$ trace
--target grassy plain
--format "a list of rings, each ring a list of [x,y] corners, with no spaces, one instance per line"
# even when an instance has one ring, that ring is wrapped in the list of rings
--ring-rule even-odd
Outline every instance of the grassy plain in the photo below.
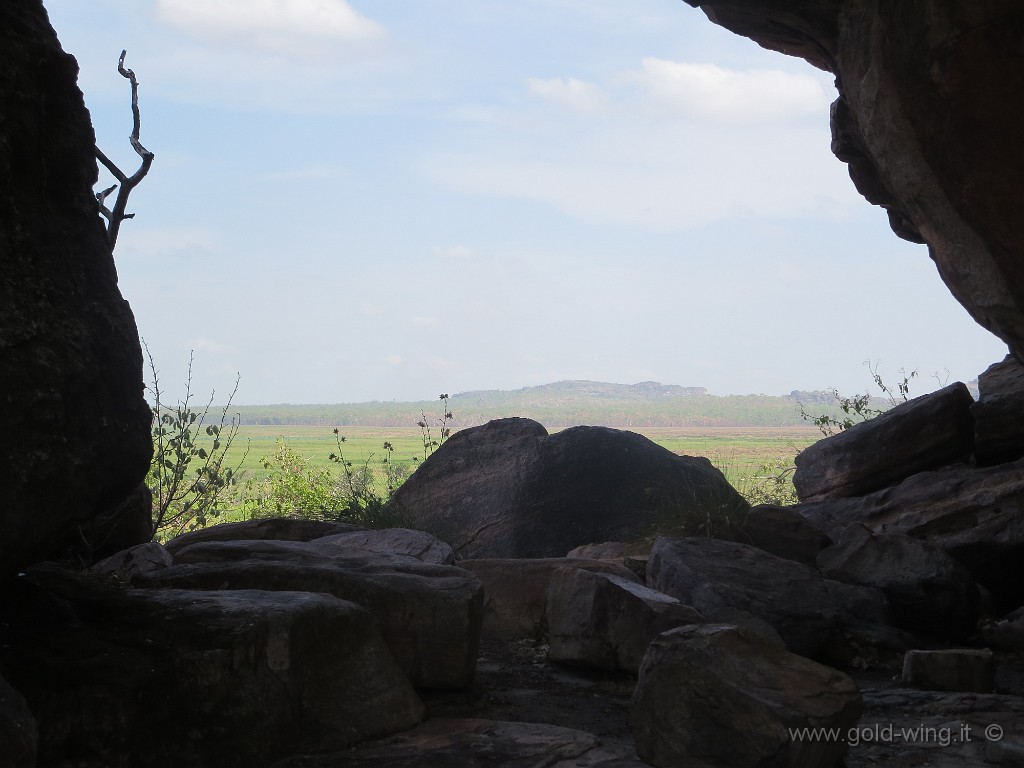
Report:
[[[822,436],[814,426],[788,426],[782,427],[749,426],[745,427],[647,427],[632,429],[677,454],[708,457],[735,486],[765,464],[777,460],[789,462],[802,449]],[[277,439],[282,439],[289,448],[308,459],[312,467],[334,467],[328,456],[338,450],[332,427],[303,425],[242,425],[230,455],[232,464],[237,463],[249,448],[240,469],[249,477],[259,478],[267,473],[260,460],[273,455]],[[360,465],[369,458],[371,465],[384,457],[383,443],[388,440],[394,447],[393,461],[414,468],[413,457],[423,458],[423,443],[420,429],[416,427],[390,427],[351,426],[338,428],[346,439],[342,446],[346,460]]]

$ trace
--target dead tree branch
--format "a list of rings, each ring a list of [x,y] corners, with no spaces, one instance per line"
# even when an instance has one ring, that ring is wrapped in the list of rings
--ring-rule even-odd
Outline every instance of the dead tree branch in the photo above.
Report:
[[[155,155],[140,143],[140,114],[138,104],[138,83],[134,70],[124,68],[126,50],[122,50],[118,63],[118,73],[130,81],[132,97],[133,130],[129,138],[132,146],[141,159],[141,164],[132,176],[128,176],[123,172],[96,146],[95,150],[97,159],[103,164],[119,183],[96,194],[96,198],[101,214],[107,222],[107,236],[109,247],[113,251],[118,235],[121,222],[126,219],[134,218],[134,214],[125,212],[130,193],[148,173]],[[118,189],[112,210],[106,206],[106,200],[114,191]]]

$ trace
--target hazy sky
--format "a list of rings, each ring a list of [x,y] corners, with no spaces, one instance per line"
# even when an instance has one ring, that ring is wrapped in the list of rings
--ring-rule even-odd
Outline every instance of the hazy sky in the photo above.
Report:
[[[439,393],[589,379],[626,383],[648,380],[708,388],[713,393],[787,393],[793,389],[864,390],[870,381],[862,361],[875,359],[893,380],[900,366],[923,372],[919,393],[936,386],[933,371],[967,381],[1005,354],[1005,345],[977,326],[942,285],[924,247],[901,242],[888,229],[885,213],[862,200],[829,148],[828,108],[835,95],[830,75],[734,36],[677,0],[89,0],[44,0],[63,45],[81,64],[81,82],[102,149],[131,173],[129,86],[115,68],[122,47],[141,84],[142,142],[157,155],[151,173],[133,195],[115,255],[121,283],[168,388],[176,391],[194,349],[198,390],[226,392],[240,372],[239,404],[433,399]]]

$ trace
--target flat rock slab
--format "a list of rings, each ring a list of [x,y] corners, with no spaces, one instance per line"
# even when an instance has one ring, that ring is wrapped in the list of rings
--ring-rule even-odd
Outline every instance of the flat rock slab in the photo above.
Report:
[[[393,768],[489,768],[494,765],[508,768],[648,768],[637,756],[630,745],[599,738],[587,732],[543,724],[475,719],[432,719],[409,731],[375,742],[364,744],[343,753],[296,757],[276,762],[272,768],[377,768],[384,765]]]
[[[451,565],[455,559],[454,553],[451,547],[430,534],[420,531],[401,528],[389,528],[336,534],[315,539],[308,544],[313,551],[324,554],[344,554],[356,552],[378,553],[410,557],[425,563]]]
[[[862,683],[861,688],[865,711],[855,730],[843,735],[849,746],[846,768],[920,768],[924,766],[931,768],[1018,768],[1024,749],[1024,698],[1008,695],[965,693],[944,693]]]
[[[320,537],[365,530],[361,526],[336,522],[283,518],[267,518],[229,523],[222,523],[177,536],[164,544],[173,554],[185,547],[199,542],[245,540],[309,541]]]
[[[211,592],[114,588],[52,567],[35,566],[4,590],[0,612],[11,620],[0,627],[0,660],[39,722],[39,762],[43,765],[102,765],[108,768],[253,768],[294,752],[343,749],[357,742],[405,730],[420,721],[424,708],[365,609],[325,594],[247,590]]]
[[[291,542],[251,542],[256,550],[252,557],[244,558],[244,542],[212,542],[195,544],[179,552],[179,560],[191,552],[229,551],[232,560],[200,559],[197,563],[177,565],[135,580],[136,585],[148,587],[217,590],[259,589],[326,593],[362,606],[373,616],[391,652],[414,685],[421,687],[461,688],[472,680],[483,617],[483,593],[480,581],[469,571],[449,566],[424,563],[411,557],[370,554],[347,558],[318,556],[307,544]]]
[[[233,540],[197,542],[176,550],[174,554],[174,564],[190,564],[254,559],[316,562],[331,559],[400,564],[405,563],[451,561],[450,548],[429,534],[411,530],[408,537],[402,531],[379,531],[368,537],[365,531],[326,536],[308,541],[269,540]]]
[[[937,468],[970,455],[973,448],[974,426],[970,408],[974,401],[964,384],[958,383],[901,404],[882,414],[815,443],[805,449],[795,459],[796,466],[793,482],[801,501],[817,501],[829,498],[861,496],[886,487],[921,471]]]

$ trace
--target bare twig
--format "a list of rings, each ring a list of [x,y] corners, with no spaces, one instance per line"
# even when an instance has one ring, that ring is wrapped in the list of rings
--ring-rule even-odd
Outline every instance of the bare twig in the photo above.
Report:
[[[118,73],[130,81],[132,96],[133,129],[129,138],[132,146],[141,159],[141,164],[132,176],[128,176],[123,172],[96,146],[95,150],[97,159],[105,166],[119,183],[120,189],[117,184],[96,194],[101,214],[107,220],[107,236],[109,247],[113,251],[119,232],[120,225],[123,220],[133,218],[134,214],[125,214],[129,194],[148,173],[155,155],[140,143],[140,114],[138,106],[138,83],[134,70],[124,68],[126,50],[122,50],[118,63]],[[106,207],[106,200],[118,188],[112,210]]]

